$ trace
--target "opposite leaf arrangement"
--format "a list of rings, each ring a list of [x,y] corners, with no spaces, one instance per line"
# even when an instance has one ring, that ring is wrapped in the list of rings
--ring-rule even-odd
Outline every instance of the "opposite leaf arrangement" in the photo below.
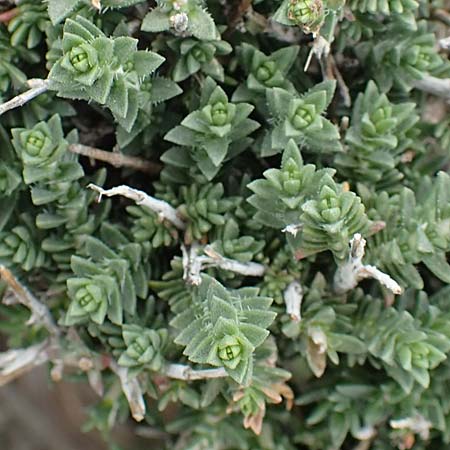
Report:
[[[149,441],[142,447],[172,450],[397,450],[447,448],[450,442],[450,405],[446,399],[449,384],[450,320],[448,309],[450,274],[450,133],[449,129],[450,69],[448,54],[449,19],[443,1],[267,0],[232,2],[213,0],[21,0],[0,2],[0,322],[0,336],[9,349],[0,354],[0,387],[36,366],[49,362],[54,382],[70,374],[89,383],[101,399],[89,409],[86,429],[99,428],[112,450],[122,449],[112,440],[112,426],[129,417],[144,422]]]

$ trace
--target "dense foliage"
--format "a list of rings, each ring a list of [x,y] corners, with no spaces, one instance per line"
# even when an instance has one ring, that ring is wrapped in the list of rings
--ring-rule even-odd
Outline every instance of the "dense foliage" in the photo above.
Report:
[[[90,410],[86,429],[98,428],[114,450],[110,431],[118,421],[142,421],[151,439],[144,448],[191,450],[331,450],[450,449],[450,363],[450,264],[446,261],[450,246],[450,64],[448,59],[450,16],[445,0],[118,0],[7,0],[0,3],[0,271],[0,333],[9,349],[0,355],[0,385],[47,361],[54,381],[67,376],[89,383],[101,398]]]

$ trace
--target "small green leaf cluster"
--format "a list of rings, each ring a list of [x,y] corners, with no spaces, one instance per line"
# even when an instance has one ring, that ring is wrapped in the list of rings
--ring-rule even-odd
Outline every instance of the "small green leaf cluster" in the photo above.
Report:
[[[104,323],[106,317],[114,324],[122,325],[124,312],[132,315],[136,313],[137,298],[143,298],[147,296],[148,288],[146,282],[146,266],[144,262],[145,254],[142,247],[138,244],[130,242],[112,226],[104,225],[102,234],[105,242],[93,237],[86,237],[84,249],[86,257],[73,256],[71,260],[71,268],[75,276],[67,280],[68,293],[71,300],[65,319],[65,325],[71,325],[91,320],[100,325]],[[114,243],[113,248],[117,248],[116,253],[108,246]]]
[[[162,352],[167,342],[168,337],[167,330],[157,330],[147,329],[134,325],[122,325],[122,333],[123,339],[126,345],[126,348],[118,360],[118,364],[125,367],[140,368],[145,367],[151,370],[156,371],[160,370],[163,364],[164,360]]]
[[[35,48],[41,41],[45,30],[49,23],[47,12],[47,8],[44,3],[32,1],[24,1],[19,4],[16,16],[12,18],[8,25],[8,30],[11,35],[10,41],[12,46],[24,45],[29,49]]]
[[[94,101],[109,108],[117,121],[125,130],[130,131],[137,117],[139,109],[139,95],[140,87],[144,80],[148,76],[162,64],[164,58],[153,52],[141,50],[137,50],[137,40],[126,36],[111,38],[106,37],[102,31],[82,16],[78,16],[75,20],[67,19],[64,25],[64,31],[62,41],[63,56],[55,63],[50,72],[49,77],[52,83],[52,89],[56,90],[60,96]]]
[[[227,96],[223,89],[214,82],[211,78],[207,78],[204,84],[200,100],[199,109],[192,112],[182,120],[181,124],[172,129],[166,134],[165,139],[170,142],[179,145],[191,147],[191,156],[196,162],[200,170],[208,180],[213,179],[220,169],[223,163],[230,157],[244,150],[251,144],[252,139],[247,136],[260,126],[257,122],[248,118],[254,107],[246,103],[240,103],[236,104],[229,101]]]
[[[168,46],[176,53],[178,58],[172,73],[173,80],[177,82],[182,81],[194,74],[200,71],[206,75],[211,77],[219,81],[224,81],[224,69],[216,57],[229,54],[233,49],[228,42],[221,40],[204,41],[193,38],[178,38],[168,42]]]
[[[422,180],[422,187],[420,193],[415,195],[412,190],[405,188],[398,194],[390,197],[385,193],[374,196],[372,206],[368,212],[370,219],[378,218],[386,222],[386,227],[374,236],[373,243],[369,243],[368,250],[371,261],[386,269],[404,286],[413,286],[417,289],[422,289],[424,285],[423,279],[419,271],[415,266],[421,262],[436,276],[445,282],[450,282],[450,266],[446,260],[446,254],[449,250],[450,235],[448,226],[450,218],[449,202],[450,188],[450,178],[445,172],[439,172],[435,178]]]
[[[276,314],[269,310],[272,299],[258,296],[258,289],[252,288],[242,288],[236,291],[229,291],[216,281],[204,274],[201,284],[194,294],[192,306],[178,315],[171,321],[171,325],[180,332],[174,342],[185,347],[184,354],[193,362],[211,365],[224,368],[230,376],[240,384],[246,385],[250,383],[253,370],[253,354],[256,348],[262,344],[269,334],[267,327],[272,323]]]
[[[278,153],[285,148],[289,140],[293,139],[296,143],[310,151],[333,152],[342,150],[337,127],[322,115],[330,103],[335,92],[335,81],[325,81],[316,85],[301,96],[280,88],[266,89],[266,96],[267,105],[271,118],[271,122],[275,124],[265,135],[261,145],[261,156],[268,156]]]
[[[338,166],[342,175],[348,177],[354,181],[376,185],[378,189],[386,189],[402,180],[403,175],[397,168],[401,161],[405,151],[410,149],[414,142],[417,135],[416,125],[419,119],[415,112],[416,105],[410,102],[395,104],[391,103],[385,94],[380,93],[375,83],[370,80],[365,91],[359,95],[353,108],[351,124],[346,133],[345,138],[348,147],[346,152],[336,155],[335,162]]]

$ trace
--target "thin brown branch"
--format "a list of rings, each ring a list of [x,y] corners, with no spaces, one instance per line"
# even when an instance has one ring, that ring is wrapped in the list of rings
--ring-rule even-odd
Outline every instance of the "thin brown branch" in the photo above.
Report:
[[[438,20],[448,26],[450,26],[450,13],[447,11],[443,9],[435,9],[432,14],[432,18],[436,20]]]
[[[155,175],[161,171],[162,165],[156,162],[149,161],[138,157],[125,155],[119,152],[110,152],[93,147],[80,144],[72,144],[68,147],[70,152],[100,161],[106,162],[116,167],[127,167],[135,169],[139,171]]]
[[[27,323],[29,324],[40,323],[48,330],[51,335],[57,336],[60,334],[60,330],[56,325],[47,307],[33,296],[18,280],[15,276],[9,269],[2,265],[0,265],[0,279],[4,280],[15,295],[17,301],[31,310],[31,316]]]

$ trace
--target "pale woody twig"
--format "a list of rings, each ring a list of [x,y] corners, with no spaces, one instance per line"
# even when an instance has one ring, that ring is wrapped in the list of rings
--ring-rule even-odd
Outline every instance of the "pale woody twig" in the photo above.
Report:
[[[198,380],[218,378],[223,378],[228,376],[224,368],[220,368],[197,370],[193,369],[189,366],[180,364],[170,364],[165,367],[164,374],[169,377],[176,379],[189,381]]]
[[[262,276],[265,271],[265,266],[261,264],[253,262],[244,263],[224,257],[215,251],[210,245],[203,248],[204,255],[198,254],[201,249],[198,243],[194,242],[188,249],[183,245],[182,246],[183,279],[189,284],[198,286],[201,282],[201,271],[206,268],[215,267],[226,270],[246,276]]]
[[[413,416],[395,420],[390,420],[389,425],[394,429],[406,429],[410,430],[414,433],[419,435],[423,440],[428,440],[430,433],[430,429],[432,428],[432,424],[423,416],[418,413]]]
[[[129,376],[128,369],[120,366],[115,362],[111,360],[110,366],[111,370],[119,377],[121,384],[122,390],[128,401],[132,417],[139,422],[143,420],[146,412],[146,408],[143,396],[143,392],[141,386],[137,377],[132,378]]]
[[[299,224],[290,224],[281,230],[282,232],[293,235],[295,237],[299,231],[301,231],[303,224]]]
[[[286,307],[286,312],[290,317],[293,321],[298,322],[301,320],[301,305],[303,298],[303,290],[301,285],[299,281],[294,280],[289,284],[285,290],[283,295]]]
[[[202,258],[203,263],[203,267],[217,267],[224,270],[228,270],[245,276],[253,276],[258,277],[263,276],[265,270],[265,266],[261,264],[253,262],[245,262],[245,263],[230,259],[223,256],[218,253],[210,246],[206,246],[204,249],[204,253],[208,256]]]
[[[118,195],[123,196],[132,200],[138,205],[148,208],[158,214],[161,218],[170,222],[179,229],[184,229],[186,225],[180,218],[176,209],[166,202],[152,197],[144,192],[125,185],[119,186],[106,190],[94,184],[89,184],[88,188],[92,189],[100,194],[98,200],[100,202],[103,195],[110,197]]]
[[[4,280],[15,295],[17,301],[28,308],[32,312],[30,319],[28,320],[28,324],[40,323],[53,335],[58,336],[60,333],[59,329],[54,322],[52,317],[47,307],[38,300],[21,284],[10,270],[4,266],[0,264],[0,278]]]
[[[68,148],[70,152],[98,160],[106,162],[116,167],[129,167],[146,173],[155,174],[159,173],[161,169],[161,165],[138,157],[125,155],[119,152],[111,152],[80,144],[70,144]]]
[[[388,275],[371,265],[363,265],[362,260],[364,255],[366,242],[358,232],[353,237],[350,242],[350,251],[348,259],[343,265],[339,267],[334,276],[334,290],[338,293],[344,293],[351,290],[357,286],[360,281],[367,278],[371,278],[375,279],[395,294],[401,294],[403,290],[399,284]]]
[[[47,91],[49,88],[50,81],[45,79],[31,79],[26,82],[30,88],[30,89],[18,95],[12,99],[4,103],[0,104],[0,116],[8,111],[24,105],[25,104],[41,94]]]
[[[434,77],[429,75],[424,75],[423,78],[415,81],[414,86],[418,89],[428,93],[442,98],[446,100],[450,101],[450,78],[443,79]]]

